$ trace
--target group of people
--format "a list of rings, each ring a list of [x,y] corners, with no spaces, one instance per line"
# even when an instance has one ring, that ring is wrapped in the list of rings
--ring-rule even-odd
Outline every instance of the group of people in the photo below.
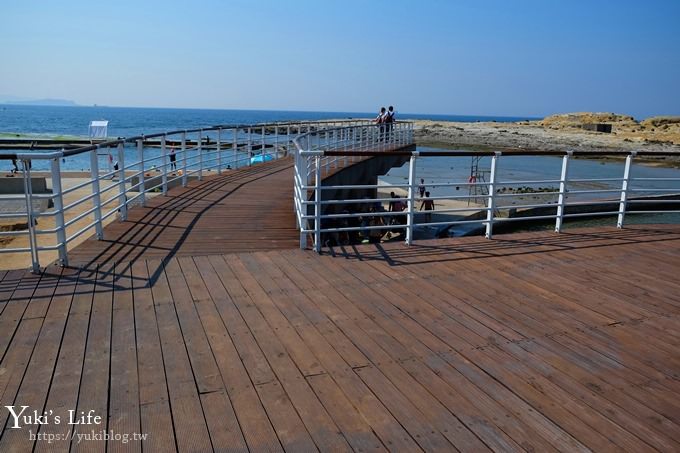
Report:
[[[392,191],[389,196],[390,200],[386,208],[383,203],[378,201],[369,205],[364,204],[356,211],[344,210],[341,214],[348,216],[332,221],[325,221],[321,228],[338,228],[340,231],[325,235],[324,241],[325,245],[345,245],[364,242],[373,243],[379,243],[385,238],[389,240],[396,234],[402,233],[407,223],[407,216],[405,212],[408,206],[406,199],[401,197]],[[430,199],[430,194],[425,185],[425,181],[421,178],[417,188],[420,204],[419,210],[424,212],[425,224],[432,221],[431,213],[435,208],[434,200]],[[368,214],[355,217],[349,214],[365,211],[368,207]],[[341,231],[351,227],[358,227],[360,231]]]
[[[381,140],[386,139],[392,131],[396,113],[393,106],[390,105],[387,109],[385,107],[381,107],[380,111],[374,121],[379,128]]]

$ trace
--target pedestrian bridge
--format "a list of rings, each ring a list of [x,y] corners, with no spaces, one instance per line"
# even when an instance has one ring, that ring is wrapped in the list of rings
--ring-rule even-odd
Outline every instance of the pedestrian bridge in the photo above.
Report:
[[[325,223],[376,211],[326,211],[323,206],[372,204],[373,184],[353,184],[347,170],[384,155],[408,154],[410,173],[408,201],[413,206],[418,154],[413,155],[407,125],[387,133],[365,123],[293,134],[285,145],[268,136],[273,127],[265,126],[260,151],[277,157],[253,162],[257,145],[247,132],[234,132],[228,151],[245,165],[227,164],[222,142],[195,160],[221,159],[220,165],[179,166],[183,173],[162,170],[135,174],[120,161],[118,179],[138,181],[106,186],[108,175],[97,172],[99,198],[100,214],[93,211],[71,223],[67,212],[61,222],[64,241],[51,249],[38,240],[46,226],[38,212],[31,224],[35,256],[52,252],[58,261],[33,270],[0,270],[0,451],[63,450],[239,451],[364,450],[524,451],[587,450],[670,451],[680,449],[680,415],[680,287],[676,281],[680,262],[680,226],[672,225],[604,227],[496,235],[419,241],[412,235],[420,227],[413,208],[407,208],[404,241],[371,244],[341,243],[322,248],[325,233],[398,228],[394,224],[364,225]],[[7,405],[67,418],[69,410],[102,417],[89,425],[21,423],[16,429]],[[77,244],[69,228],[90,215],[94,236]],[[486,225],[504,222],[493,198],[484,207]],[[556,222],[569,214],[568,201],[552,205]],[[55,201],[56,210],[68,211],[73,201]],[[156,160],[169,164],[163,147]],[[133,140],[143,151],[147,137]],[[57,187],[51,196],[69,195]],[[353,198],[349,191],[370,191]]]

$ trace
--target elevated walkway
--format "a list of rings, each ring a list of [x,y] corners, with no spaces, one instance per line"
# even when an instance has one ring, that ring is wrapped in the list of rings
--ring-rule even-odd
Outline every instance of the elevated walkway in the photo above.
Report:
[[[208,176],[202,181],[191,181],[186,188],[180,187],[168,190],[168,196],[159,195],[148,199],[145,207],[136,207],[130,210],[126,222],[114,222],[104,227],[104,240],[90,239],[69,251],[70,265],[85,265],[126,262],[149,259],[163,259],[178,256],[218,254],[297,247],[299,241],[292,204],[292,159],[286,158],[236,170],[228,171],[219,176]]]

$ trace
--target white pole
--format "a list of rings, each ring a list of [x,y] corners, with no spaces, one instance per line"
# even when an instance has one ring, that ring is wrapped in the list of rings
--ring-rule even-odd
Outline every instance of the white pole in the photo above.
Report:
[[[124,148],[124,143],[119,143],[117,147],[118,154],[119,176],[119,183],[118,181],[119,189],[119,195],[118,199],[119,209],[119,219],[124,222],[127,218],[127,208],[126,185],[125,169]]]
[[[411,156],[409,164],[409,176],[408,199],[408,212],[407,219],[406,242],[407,245],[411,245],[413,240],[413,227],[415,223],[415,195],[416,173],[416,162],[418,153],[414,152]]]
[[[138,153],[139,165],[141,170],[139,174],[139,184],[138,189],[140,193],[141,205],[145,207],[145,181],[144,166],[143,143],[143,138],[137,140],[137,149]]]
[[[94,209],[95,225],[96,236],[99,241],[103,239],[102,215],[101,211],[100,188],[99,180],[98,159],[97,152],[100,146],[97,146],[97,149],[90,152],[91,170],[92,186],[93,196],[92,201]]]
[[[568,152],[563,158],[561,174],[560,181],[560,189],[559,193],[557,211],[555,229],[557,233],[561,232],[562,227],[565,208],[568,174],[568,166],[570,157],[574,153]]]
[[[493,225],[495,206],[495,182],[496,174],[497,162],[501,155],[501,152],[496,152],[492,158],[489,186],[488,205],[486,228],[486,232],[485,237],[488,239],[492,239],[493,229]]]
[[[251,164],[252,154],[252,130],[249,126],[248,131],[247,147],[248,161],[248,166],[252,165]]]
[[[163,195],[167,195],[168,185],[168,180],[167,176],[168,170],[167,165],[168,167],[168,162],[166,142],[166,137],[164,134],[161,138],[162,165],[162,191]]]
[[[64,207],[61,181],[60,166],[60,160],[57,158],[51,160],[51,168],[52,188],[54,204],[55,220],[57,242],[59,258],[59,263],[63,266],[68,266],[67,247],[66,239],[64,214],[63,207]]]
[[[202,142],[202,130],[199,130],[198,134],[197,143],[197,149],[199,157],[199,163],[198,180],[202,182],[203,176],[203,163]]]
[[[32,271],[35,273],[39,273],[40,269],[38,249],[35,227],[35,219],[33,213],[33,199],[31,173],[31,165],[30,160],[22,160],[23,179],[28,229],[29,233],[29,240],[32,263]]]
[[[261,148],[262,162],[264,162],[265,156],[265,147],[266,135],[265,126],[262,126],[261,133],[261,142],[262,140]]]
[[[314,241],[314,250],[319,254],[321,247],[321,188],[321,167],[320,156],[315,156],[315,205],[315,226]]]
[[[234,169],[238,169],[238,163],[237,148],[238,144],[237,143],[238,129],[233,129],[232,132],[232,138],[233,140],[232,145],[232,149],[233,159]]]
[[[222,129],[218,127],[217,134],[217,141],[216,145],[217,157],[217,169],[218,175],[221,175],[222,164],[221,163],[221,135]]]
[[[623,228],[625,215],[627,204],[627,195],[629,183],[632,160],[636,156],[637,152],[631,152],[626,158],[626,160],[622,185],[621,194],[618,217],[617,222],[617,228]]]
[[[187,186],[187,160],[186,137],[186,132],[183,132],[181,136],[181,150],[183,157],[182,181],[182,186],[185,187]]]

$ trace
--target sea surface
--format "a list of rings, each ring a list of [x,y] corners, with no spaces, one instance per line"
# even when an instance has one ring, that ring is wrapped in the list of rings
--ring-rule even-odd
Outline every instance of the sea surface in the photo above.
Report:
[[[180,129],[188,129],[221,125],[231,125],[281,121],[359,118],[374,118],[377,113],[365,112],[322,112],[300,111],[187,109],[105,107],[101,106],[83,107],[37,106],[10,105],[0,104],[0,133],[24,133],[54,135],[68,135],[87,136],[89,123],[93,120],[109,120],[109,137],[129,137]],[[510,122],[537,118],[522,117],[435,115],[402,113],[397,110],[397,119],[429,119],[443,121],[487,121]]]

